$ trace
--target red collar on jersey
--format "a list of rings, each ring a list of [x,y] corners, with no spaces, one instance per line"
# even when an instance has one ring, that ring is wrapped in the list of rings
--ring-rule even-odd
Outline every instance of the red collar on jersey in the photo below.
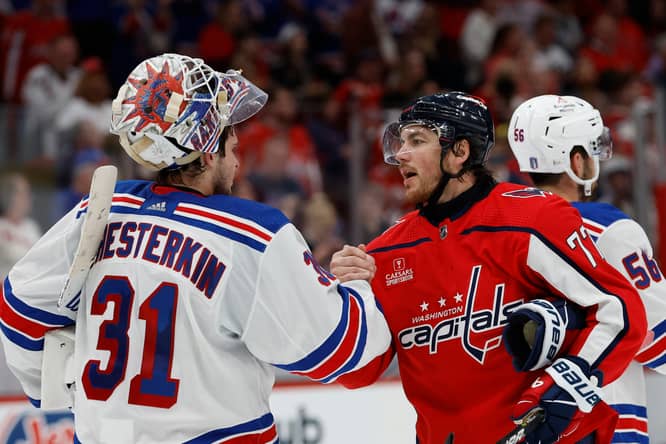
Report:
[[[205,195],[198,191],[194,189],[183,186],[175,185],[160,185],[155,183],[151,185],[151,189],[155,194],[160,195],[164,195],[169,194],[175,192],[184,192],[202,197],[206,197]]]

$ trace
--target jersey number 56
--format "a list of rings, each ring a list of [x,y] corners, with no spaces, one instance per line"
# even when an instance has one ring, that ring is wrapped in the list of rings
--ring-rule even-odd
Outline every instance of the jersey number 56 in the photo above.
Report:
[[[657,282],[661,281],[662,275],[658,265],[654,259],[648,258],[647,254],[644,251],[639,258],[639,254],[635,252],[623,258],[622,262],[627,272],[637,289],[643,290],[649,287],[652,281]]]

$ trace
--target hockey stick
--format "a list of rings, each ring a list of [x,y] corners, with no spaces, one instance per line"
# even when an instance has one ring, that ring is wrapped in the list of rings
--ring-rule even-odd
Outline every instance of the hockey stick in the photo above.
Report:
[[[88,274],[89,270],[96,255],[106,227],[112,201],[117,175],[117,167],[110,165],[106,165],[97,168],[94,173],[91,184],[87,208],[82,227],[78,245],[64,286],[59,296],[58,307],[62,309],[63,305],[74,312],[78,306],[78,296]]]
[[[86,212],[81,229],[81,233],[75,254],[65,283],[58,300],[58,308],[62,310],[64,301],[67,308],[75,312],[78,307],[79,295],[103,237],[111,206],[117,174],[117,167],[108,165],[97,168],[93,174]],[[75,330],[73,325],[69,327],[53,329],[45,333],[42,361],[41,396],[41,409],[49,410],[71,408],[73,404],[73,384],[75,379],[70,365],[75,347]]]
[[[505,436],[498,441],[497,444],[516,444],[522,442],[528,433],[532,432],[544,419],[544,411],[540,408],[535,408],[528,413],[517,427],[515,428]]]

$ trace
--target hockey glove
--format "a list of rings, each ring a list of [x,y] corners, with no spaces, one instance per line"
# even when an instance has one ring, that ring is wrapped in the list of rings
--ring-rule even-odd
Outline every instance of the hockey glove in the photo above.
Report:
[[[552,363],[564,342],[567,329],[581,328],[585,322],[585,314],[583,310],[572,305],[561,299],[550,301],[543,299],[535,299],[521,305],[508,315],[507,322],[503,332],[504,345],[511,356],[512,354],[514,368],[518,371],[530,371],[542,368]]]
[[[583,419],[601,399],[601,391],[589,376],[589,365],[582,359],[576,357],[558,358],[550,367],[546,368],[545,373],[534,381],[528,390],[523,393],[512,411],[512,418],[518,425],[535,409],[541,409],[545,412],[543,422],[527,433],[525,442],[529,444],[538,444],[553,443],[574,433]]]
[[[41,402],[40,407],[45,410],[57,410],[67,408],[73,409],[76,388],[75,383],[76,375],[74,363],[75,337],[75,326],[71,326],[50,330],[45,334],[42,361],[41,386]]]

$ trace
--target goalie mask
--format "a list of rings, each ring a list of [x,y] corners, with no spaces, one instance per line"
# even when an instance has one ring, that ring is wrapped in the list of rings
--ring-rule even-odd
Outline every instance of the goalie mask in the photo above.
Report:
[[[192,162],[203,153],[216,153],[219,149],[219,141],[224,127],[236,124],[252,116],[262,108],[267,100],[267,94],[243,77],[239,71],[230,70],[225,73],[219,73],[198,59],[176,54],[164,54],[143,61],[130,74],[113,101],[111,131],[119,136],[122,147],[136,162],[153,170],[178,167]]]
[[[583,187],[586,197],[591,194],[592,184],[597,181],[599,174],[599,161],[609,159],[612,154],[612,142],[609,129],[604,126],[599,111],[586,101],[572,96],[542,95],[525,101],[513,112],[508,131],[508,137],[510,146],[522,172],[535,173],[566,173],[570,178]],[[593,159],[595,171],[592,178],[585,179],[578,176],[572,171],[570,163],[570,153],[576,147],[580,147]]]

